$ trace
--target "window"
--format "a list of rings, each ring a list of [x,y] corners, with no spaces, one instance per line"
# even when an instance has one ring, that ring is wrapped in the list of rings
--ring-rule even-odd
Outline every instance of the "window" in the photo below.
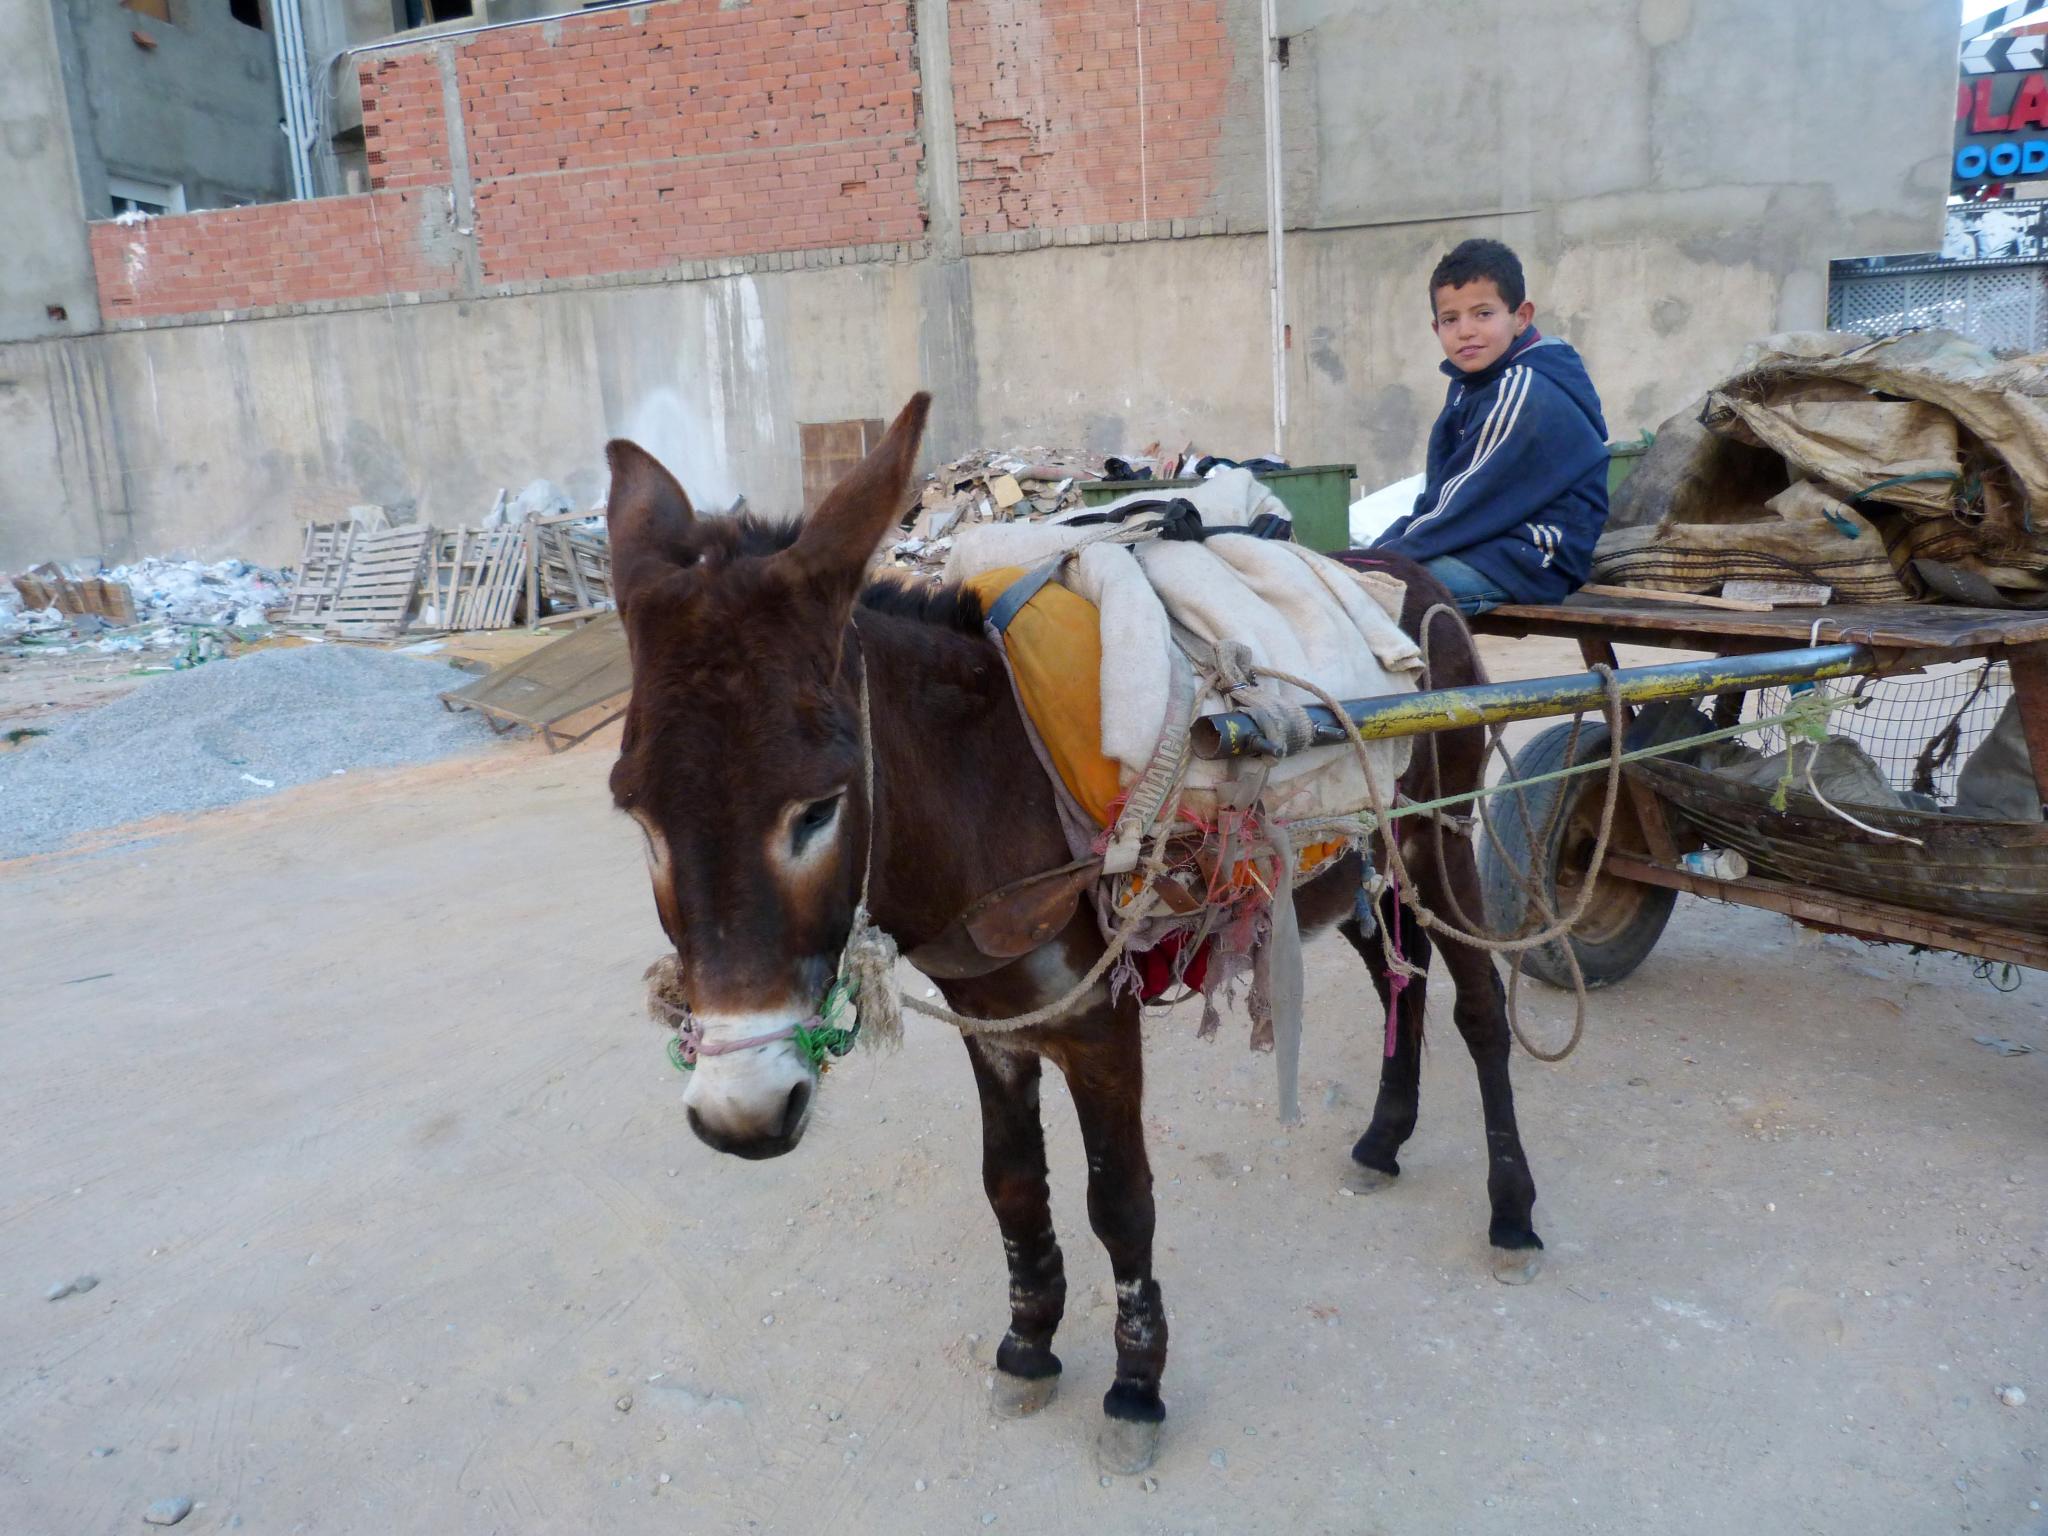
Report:
[[[183,185],[110,175],[108,185],[112,214],[116,216],[131,212],[150,214],[180,213],[187,210]]]
[[[247,26],[260,30],[264,27],[260,0],[228,0],[230,13],[235,20]]]

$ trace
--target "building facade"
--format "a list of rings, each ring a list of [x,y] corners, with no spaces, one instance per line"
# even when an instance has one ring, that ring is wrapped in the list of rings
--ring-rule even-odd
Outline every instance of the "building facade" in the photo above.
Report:
[[[1354,461],[1368,483],[1411,472],[1442,393],[1425,281],[1442,250],[1473,233],[1506,238],[1525,255],[1542,324],[1585,351],[1618,436],[1661,422],[1764,332],[1824,324],[1831,256],[1925,249],[1938,242],[1954,106],[1955,19],[1951,0],[1369,0],[1282,0],[1281,173],[1288,267],[1288,436],[1271,443],[1261,29],[1257,0],[653,0],[506,25],[459,20],[331,50],[334,89],[360,117],[360,187],[315,199],[90,225],[90,333],[0,346],[0,476],[36,519],[0,522],[0,560],[177,548],[288,557],[300,520],[368,500],[455,522],[540,474],[594,499],[608,435],[633,435],[670,460],[706,503],[797,506],[803,424],[887,417],[916,387],[938,394],[932,451],[1035,442],[1112,449],[1190,440],[1235,457],[1277,449],[1296,462]]]

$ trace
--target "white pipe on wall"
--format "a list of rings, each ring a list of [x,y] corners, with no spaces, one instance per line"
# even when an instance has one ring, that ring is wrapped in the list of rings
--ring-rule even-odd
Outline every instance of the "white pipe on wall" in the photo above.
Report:
[[[285,118],[283,129],[288,142],[293,198],[301,201],[315,196],[309,150],[313,139],[312,115],[299,0],[271,0],[271,13]]]
[[[1266,211],[1268,230],[1273,426],[1273,454],[1284,459],[1287,455],[1288,391],[1286,349],[1284,230],[1281,176],[1280,62],[1275,0],[1262,0],[1262,38],[1265,55],[1264,82]]]

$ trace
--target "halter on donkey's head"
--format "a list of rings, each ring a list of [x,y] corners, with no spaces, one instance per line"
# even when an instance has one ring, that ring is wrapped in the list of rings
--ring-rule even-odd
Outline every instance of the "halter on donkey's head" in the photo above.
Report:
[[[608,509],[617,587],[635,663],[635,689],[666,687],[666,702],[631,712],[613,787],[620,806],[652,826],[635,790],[672,774],[673,762],[655,757],[652,737],[691,702],[687,688],[679,692],[663,635],[688,632],[675,619],[694,602],[713,615],[716,599],[739,604],[722,612],[744,621],[749,579],[761,590],[841,605],[829,674],[838,678],[840,648],[850,638],[858,699],[858,751],[864,825],[858,893],[845,933],[813,932],[816,957],[837,937],[832,973],[806,1017],[776,1027],[721,1037],[707,1030],[689,1004],[695,978],[685,972],[679,896],[670,871],[656,867],[656,901],[679,948],[648,971],[650,1014],[675,1030],[668,1054],[677,1068],[693,1072],[701,1061],[789,1041],[814,1078],[860,1039],[882,1045],[900,1038],[892,943],[874,927],[869,910],[874,858],[875,769],[869,677],[850,618],[880,531],[899,511],[930,400],[920,393],[903,411],[880,446],[828,496],[796,536],[775,547],[763,527],[697,519],[672,477],[633,444],[612,444],[613,489]],[[689,805],[677,825],[701,828],[699,806]],[[817,680],[807,673],[796,680],[805,689]]]

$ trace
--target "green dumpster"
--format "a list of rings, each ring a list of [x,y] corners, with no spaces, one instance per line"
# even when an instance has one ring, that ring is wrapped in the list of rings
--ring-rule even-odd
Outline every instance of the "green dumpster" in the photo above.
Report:
[[[1355,464],[1331,464],[1270,471],[1256,476],[1260,483],[1270,489],[1287,508],[1294,522],[1296,541],[1310,548],[1327,552],[1348,548],[1350,491],[1356,473]],[[1137,492],[1172,492],[1201,484],[1197,479],[1179,478],[1168,480],[1085,482],[1080,488],[1084,505],[1092,508]]]
[[[1652,434],[1646,430],[1634,442],[1613,442],[1609,444],[1609,464],[1607,482],[1608,493],[1611,499],[1634,471],[1654,440]]]

